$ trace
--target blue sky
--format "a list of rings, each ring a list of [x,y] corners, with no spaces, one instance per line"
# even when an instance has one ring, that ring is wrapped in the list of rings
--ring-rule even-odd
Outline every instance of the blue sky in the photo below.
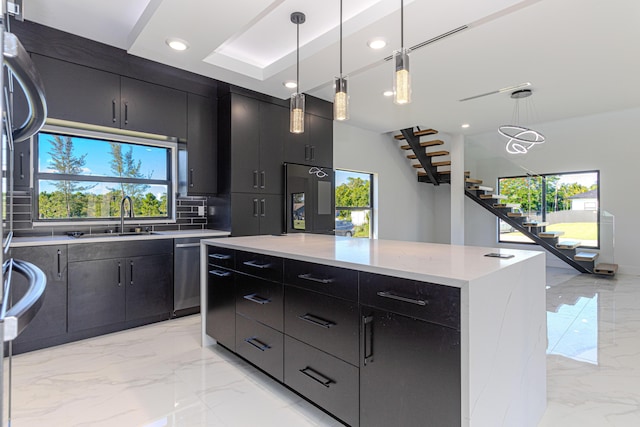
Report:
[[[370,175],[366,173],[361,173],[349,171],[339,170],[335,170],[335,187],[347,182],[348,177],[360,178],[368,182]]]

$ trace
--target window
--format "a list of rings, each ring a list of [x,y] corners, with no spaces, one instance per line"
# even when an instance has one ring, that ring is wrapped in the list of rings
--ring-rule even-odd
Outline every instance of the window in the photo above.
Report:
[[[37,220],[42,222],[115,219],[120,217],[120,202],[126,194],[133,199],[135,217],[144,220],[167,220],[173,217],[173,168],[175,156],[176,143],[86,131],[67,130],[61,131],[52,128],[40,132],[34,139],[36,155],[34,180],[36,199]]]
[[[335,235],[371,238],[373,235],[372,225],[373,205],[373,197],[372,174],[362,173],[343,170],[335,170],[336,194],[336,216]]]
[[[500,178],[498,182],[500,194],[507,196],[505,203],[519,204],[519,208],[527,217],[527,221],[531,222],[546,223],[546,231],[560,231],[564,233],[560,240],[571,240],[581,242],[581,246],[599,248],[599,172],[595,171],[579,172]],[[505,222],[499,219],[499,242],[533,243],[530,239],[521,233],[516,231]]]

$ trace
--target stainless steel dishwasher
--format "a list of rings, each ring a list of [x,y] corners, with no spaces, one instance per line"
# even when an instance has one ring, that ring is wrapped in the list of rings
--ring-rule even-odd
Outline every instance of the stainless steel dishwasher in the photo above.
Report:
[[[200,238],[182,238],[180,239],[174,239],[174,308],[173,312],[174,316],[181,316],[200,312]]]

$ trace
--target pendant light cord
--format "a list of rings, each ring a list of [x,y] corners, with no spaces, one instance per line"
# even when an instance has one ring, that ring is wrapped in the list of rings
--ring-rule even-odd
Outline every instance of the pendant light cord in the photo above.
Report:
[[[343,35],[342,31],[343,15],[343,2],[344,1],[340,0],[340,76],[342,79],[343,61]]]
[[[401,49],[405,48],[404,47],[404,40],[403,36],[404,30],[403,32],[404,22],[403,4],[403,0],[401,0]]]
[[[297,35],[297,39],[296,60],[296,65],[297,63],[296,72],[296,76],[297,92],[300,93],[299,76],[299,23],[300,22],[296,23]]]

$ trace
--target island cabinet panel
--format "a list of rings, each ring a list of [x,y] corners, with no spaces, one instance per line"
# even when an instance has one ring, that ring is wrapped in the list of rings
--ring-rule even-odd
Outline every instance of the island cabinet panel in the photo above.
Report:
[[[206,317],[206,333],[212,337],[218,342],[231,350],[235,352],[235,339],[236,335],[235,326],[236,317],[235,294],[235,278],[239,273],[233,271],[235,257],[235,250],[210,246],[207,252],[208,263],[206,296],[207,300]]]
[[[285,259],[285,283],[306,289],[356,302],[358,301],[358,272],[354,270],[295,260]]]
[[[236,314],[236,351],[241,356],[281,382],[283,382],[283,370],[284,338],[282,332],[276,330],[254,320],[248,318],[240,314]]]
[[[42,341],[59,336],[65,336],[67,328],[67,245],[62,245],[50,246],[11,248],[11,257],[32,263],[42,270],[46,274],[47,283],[42,306],[27,328],[13,341],[13,347],[14,353],[18,353],[48,346]],[[28,289],[28,281],[22,276],[14,273],[12,283],[11,292],[13,303],[19,301]]]
[[[282,283],[283,267],[283,259],[281,258],[263,254],[240,251],[236,251],[236,265],[238,271],[264,279]]]
[[[338,418],[352,426],[357,426],[359,417],[358,408],[358,368],[298,340],[285,335],[284,378],[284,383]],[[402,425],[400,424],[387,424],[391,425]]]
[[[236,274],[236,311],[241,314],[249,318],[253,319],[280,331],[283,330],[283,287],[282,283],[274,282],[242,274]]]

